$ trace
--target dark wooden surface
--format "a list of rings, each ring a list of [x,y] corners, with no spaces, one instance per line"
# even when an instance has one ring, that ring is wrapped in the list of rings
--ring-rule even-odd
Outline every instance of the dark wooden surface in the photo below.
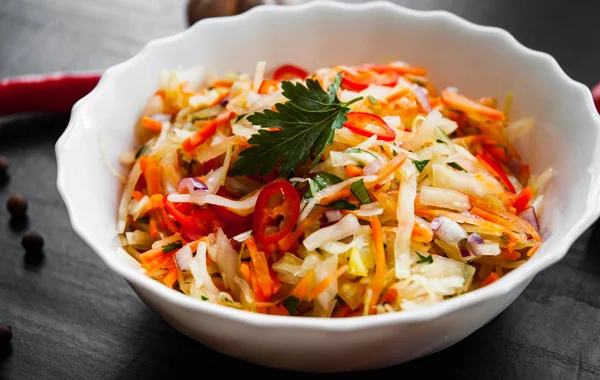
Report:
[[[265,369],[219,355],[176,332],[140,301],[121,278],[111,272],[71,230],[64,206],[56,191],[54,145],[67,123],[68,115],[29,115],[0,120],[0,153],[11,158],[11,179],[0,188],[0,324],[10,324],[15,334],[8,349],[0,349],[0,379],[171,379],[195,369],[196,378],[204,377],[206,368],[215,368],[225,374],[232,370],[244,370],[251,374],[289,376],[294,374]],[[536,277],[529,287],[504,313],[463,341],[437,354],[402,365],[370,374],[401,378],[414,377],[417,370],[426,378],[471,379],[600,379],[600,225],[595,225],[578,240],[564,260]],[[148,40],[184,29],[184,0],[2,0],[0,8],[0,77],[61,70],[103,69],[134,54]],[[527,46],[548,52],[556,58],[569,75],[589,86],[600,80],[600,34],[595,23],[600,13],[600,2],[593,0],[566,3],[541,0],[482,1],[407,0],[397,2],[420,9],[447,9],[475,22],[506,28]],[[25,229],[39,230],[46,238],[46,251],[43,262],[28,261],[20,245],[20,236]],[[28,226],[18,225],[10,221],[4,204],[11,194],[25,194],[30,206]]]

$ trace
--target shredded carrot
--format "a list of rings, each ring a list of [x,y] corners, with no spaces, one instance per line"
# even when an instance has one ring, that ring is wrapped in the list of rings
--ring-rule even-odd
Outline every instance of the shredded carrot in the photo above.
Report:
[[[228,80],[217,80],[212,83],[213,88],[214,87],[231,87],[233,84],[233,82]]]
[[[172,267],[169,271],[163,278],[163,283],[169,287],[170,288],[172,288],[174,283],[177,281],[178,277],[178,272],[176,267]]]
[[[471,100],[464,96],[451,91],[446,90],[441,92],[441,100],[443,104],[451,108],[457,109],[467,113],[475,113],[489,118],[495,120],[504,120],[504,114],[503,112],[486,106]]]
[[[394,302],[396,299],[398,294],[398,290],[395,288],[388,288],[386,292],[384,294],[380,301],[381,304]]]
[[[398,169],[403,164],[407,157],[406,153],[401,153],[393,159],[388,162],[379,172],[376,179],[368,182],[364,182],[366,188],[371,189],[377,185],[384,180]],[[348,186],[331,195],[323,198],[320,203],[326,205],[338,200],[349,197],[351,195],[350,186]]]
[[[313,271],[309,271],[305,276],[295,287],[292,292],[292,295],[299,299],[304,299],[307,295],[310,287],[313,281],[314,275]]]
[[[229,96],[230,92],[231,91],[227,90],[220,94],[211,105],[211,106],[215,106],[219,104]]]
[[[258,251],[256,244],[252,236],[245,241],[250,253],[251,260],[254,268],[258,283],[263,294],[266,298],[270,298],[273,293],[273,282],[270,275],[269,270],[268,264],[265,256],[263,252]]]
[[[157,209],[158,213],[165,225],[167,229],[173,233],[178,233],[179,229],[163,207]]]
[[[279,310],[281,314],[282,315],[286,316],[290,316],[290,315],[289,311],[284,307],[286,306],[284,306],[280,304],[281,305],[278,305]]]
[[[161,246],[149,250],[145,252],[140,255],[140,261],[143,263],[149,262],[163,255],[163,253],[162,244]]]
[[[371,225],[373,238],[373,242],[375,249],[376,266],[375,267],[375,275],[371,286],[372,290],[372,303],[376,304],[384,285],[386,270],[387,272],[386,255],[384,248],[383,234],[381,225],[378,216],[371,216]]]
[[[297,241],[300,236],[321,217],[326,210],[326,208],[322,207],[315,207],[312,211],[307,218],[304,219],[301,223],[297,225],[295,230],[291,232],[284,238],[278,243],[279,247],[282,251],[286,251],[290,249]]]
[[[161,193],[161,189],[159,177],[159,170],[157,165],[153,158],[146,156],[142,156],[140,159],[140,166],[143,172],[146,183],[148,194],[150,196]]]
[[[395,158],[389,161],[386,165],[382,167],[378,173],[376,181],[371,182],[365,182],[365,187],[370,188],[384,180],[393,173],[401,167],[407,157],[407,153],[399,153]]]
[[[149,235],[154,238],[158,236],[158,230],[157,221],[153,218],[151,216],[149,226],[150,230]]]
[[[160,96],[160,97],[164,98],[166,94],[165,90],[159,89],[161,90],[157,90],[155,93],[156,96]]]
[[[249,266],[248,264],[244,262],[245,263],[241,263],[240,268],[239,267],[240,272],[244,277],[246,281],[250,284],[252,283],[252,277]]]
[[[514,250],[514,249],[512,250],[502,250],[502,254],[501,252],[502,257],[509,261],[514,261],[518,260],[521,256],[520,252]]]
[[[267,94],[273,91],[277,90],[279,82],[275,81],[276,80],[264,79],[261,84],[258,91],[259,94]]]
[[[154,194],[150,197],[151,203],[153,208],[161,208],[164,206],[163,201],[163,195],[161,194]]]
[[[415,222],[413,226],[412,233],[413,238],[415,238],[420,241],[427,242],[431,241],[433,238],[433,231],[430,229],[425,228],[421,226],[418,222]]]
[[[146,117],[143,117],[141,121],[141,125],[145,128],[157,133],[160,133],[162,129],[162,123],[153,119],[149,117],[145,116]]]
[[[333,311],[332,318],[343,318],[348,316],[352,313],[353,309],[349,306],[346,304],[341,307],[337,308],[334,312]]]
[[[134,199],[139,201],[140,200],[144,197],[144,194],[142,192],[135,190],[132,192],[132,196]]]
[[[481,284],[482,287],[486,286],[494,282],[500,278],[500,277],[497,273],[493,272],[491,272]]]
[[[363,170],[360,166],[354,165],[346,165],[345,168],[345,172],[348,177],[354,177],[362,175],[363,171]]]
[[[347,266],[345,265],[337,270],[336,272],[321,281],[314,286],[309,293],[307,299],[309,302],[315,298],[329,287],[332,282],[335,281],[342,275],[346,272]]]
[[[503,218],[481,209],[475,206],[469,211],[473,214],[483,219],[494,223],[502,226],[512,231],[522,231],[520,227],[514,224]]]
[[[142,264],[143,268],[149,273],[150,273],[160,268],[169,269],[175,265],[173,256],[175,251],[170,253],[164,254],[149,262]]]

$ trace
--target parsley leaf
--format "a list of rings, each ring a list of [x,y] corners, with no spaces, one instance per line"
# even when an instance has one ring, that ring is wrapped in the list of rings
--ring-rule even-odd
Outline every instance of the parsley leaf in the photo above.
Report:
[[[378,103],[377,99],[375,99],[372,95],[368,95],[368,98],[370,102],[374,105]]]
[[[418,161],[414,161],[414,163],[416,167],[419,171],[420,172],[422,172],[427,165],[430,161],[431,160],[427,159],[425,160]]]
[[[290,296],[283,301],[282,304],[288,311],[290,315],[294,315],[297,313],[297,309],[301,301],[297,298],[293,296]]]
[[[207,301],[209,299],[203,295],[201,295],[201,299],[204,301]]]
[[[359,200],[361,204],[365,204],[373,202],[364,184],[364,180],[360,178],[360,180],[353,182],[350,189],[354,196]]]
[[[468,171],[462,167],[462,166],[457,163],[453,161],[452,162],[448,162],[447,165],[451,167],[460,171],[466,171],[464,172]]]
[[[340,200],[327,204],[325,207],[336,210],[355,210],[359,207],[357,205],[350,202],[346,200]]]
[[[342,179],[332,174],[324,172],[318,174],[308,182],[310,187],[305,196],[306,198],[310,198],[316,193],[324,189],[329,186],[342,182]]]
[[[235,123],[237,123],[243,119],[247,116],[249,115],[246,113],[244,114],[242,114],[238,116],[235,120]]]
[[[419,258],[419,260],[415,263],[422,264],[429,264],[433,263],[433,258],[431,254],[428,256],[424,256],[416,252]]]
[[[346,114],[351,110],[347,106],[361,99],[357,98],[346,102],[341,102],[336,95],[341,83],[342,74],[338,73],[335,80],[329,87],[329,92],[324,91],[318,81],[313,79],[306,79],[306,83],[294,83],[287,81],[282,82],[283,95],[290,101],[275,104],[276,112],[269,109],[252,114],[246,118],[253,124],[263,127],[248,140],[250,147],[240,152],[239,158],[234,162],[231,174],[235,176],[256,174],[265,175],[278,167],[280,176],[288,177],[297,166],[307,161],[311,152],[315,156],[313,160],[314,165],[318,162],[326,146],[332,143],[335,131],[341,128],[347,120]],[[268,127],[275,127],[279,129],[272,130]]]
[[[177,249],[180,249],[182,246],[182,242],[180,241],[175,241],[177,242],[170,243],[162,246],[163,253],[169,253]]]

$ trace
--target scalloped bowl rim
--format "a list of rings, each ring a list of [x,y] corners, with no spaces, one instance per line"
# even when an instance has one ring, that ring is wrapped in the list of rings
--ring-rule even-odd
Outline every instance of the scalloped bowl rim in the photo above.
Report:
[[[500,28],[475,24],[447,11],[442,10],[424,11],[410,9],[388,2],[380,1],[358,4],[349,4],[331,1],[316,1],[302,4],[285,6],[261,5],[239,15],[201,20],[189,28],[176,34],[148,42],[143,49],[129,59],[107,69],[94,89],[74,105],[68,126],[57,142],[55,147],[58,167],[57,178],[57,188],[66,206],[73,229],[111,269],[132,283],[162,298],[166,298],[183,308],[249,325],[270,325],[280,327],[287,327],[345,331],[366,328],[376,325],[388,325],[432,320],[453,312],[506,294],[564,257],[573,243],[600,215],[600,162],[591,164],[587,169],[591,176],[589,194],[587,211],[576,224],[569,227],[560,243],[535,262],[528,261],[517,270],[510,273],[490,285],[435,304],[414,310],[344,319],[328,319],[309,317],[296,318],[250,313],[239,310],[201,301],[172,290],[140,273],[126,270],[121,262],[114,256],[114,251],[93,242],[90,237],[94,232],[84,230],[79,222],[79,217],[73,208],[67,187],[62,174],[62,153],[66,139],[81,121],[87,104],[94,98],[101,96],[103,89],[112,79],[114,74],[127,68],[142,63],[146,56],[156,47],[183,38],[202,25],[227,22],[280,12],[296,12],[315,7],[335,7],[340,10],[382,8],[388,11],[417,18],[439,18],[451,23],[453,27],[480,34],[492,39],[505,39],[516,52],[535,57],[540,65],[547,65],[567,85],[576,88],[587,101],[582,105],[591,114],[596,128],[600,131],[600,117],[596,112],[590,90],[584,85],[570,78],[562,69],[554,58],[548,54],[530,49],[519,42],[509,32]]]

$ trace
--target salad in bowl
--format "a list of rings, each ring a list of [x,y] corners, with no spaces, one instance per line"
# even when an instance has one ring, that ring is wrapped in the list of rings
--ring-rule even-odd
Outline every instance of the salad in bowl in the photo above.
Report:
[[[121,161],[129,170],[119,206],[117,228],[123,248],[136,262],[141,272],[168,287],[200,300],[252,312],[272,315],[345,318],[399,312],[438,303],[490,284],[526,262],[542,244],[538,219],[552,172],[551,167],[535,176],[512,143],[535,126],[533,118],[510,119],[512,98],[509,93],[500,110],[499,101],[493,97],[473,98],[454,87],[439,89],[428,78],[426,69],[401,62],[326,67],[310,72],[289,63],[269,70],[262,60],[253,73],[232,72],[221,76],[164,72],[158,91],[150,95],[133,129],[137,144],[122,154]]]

